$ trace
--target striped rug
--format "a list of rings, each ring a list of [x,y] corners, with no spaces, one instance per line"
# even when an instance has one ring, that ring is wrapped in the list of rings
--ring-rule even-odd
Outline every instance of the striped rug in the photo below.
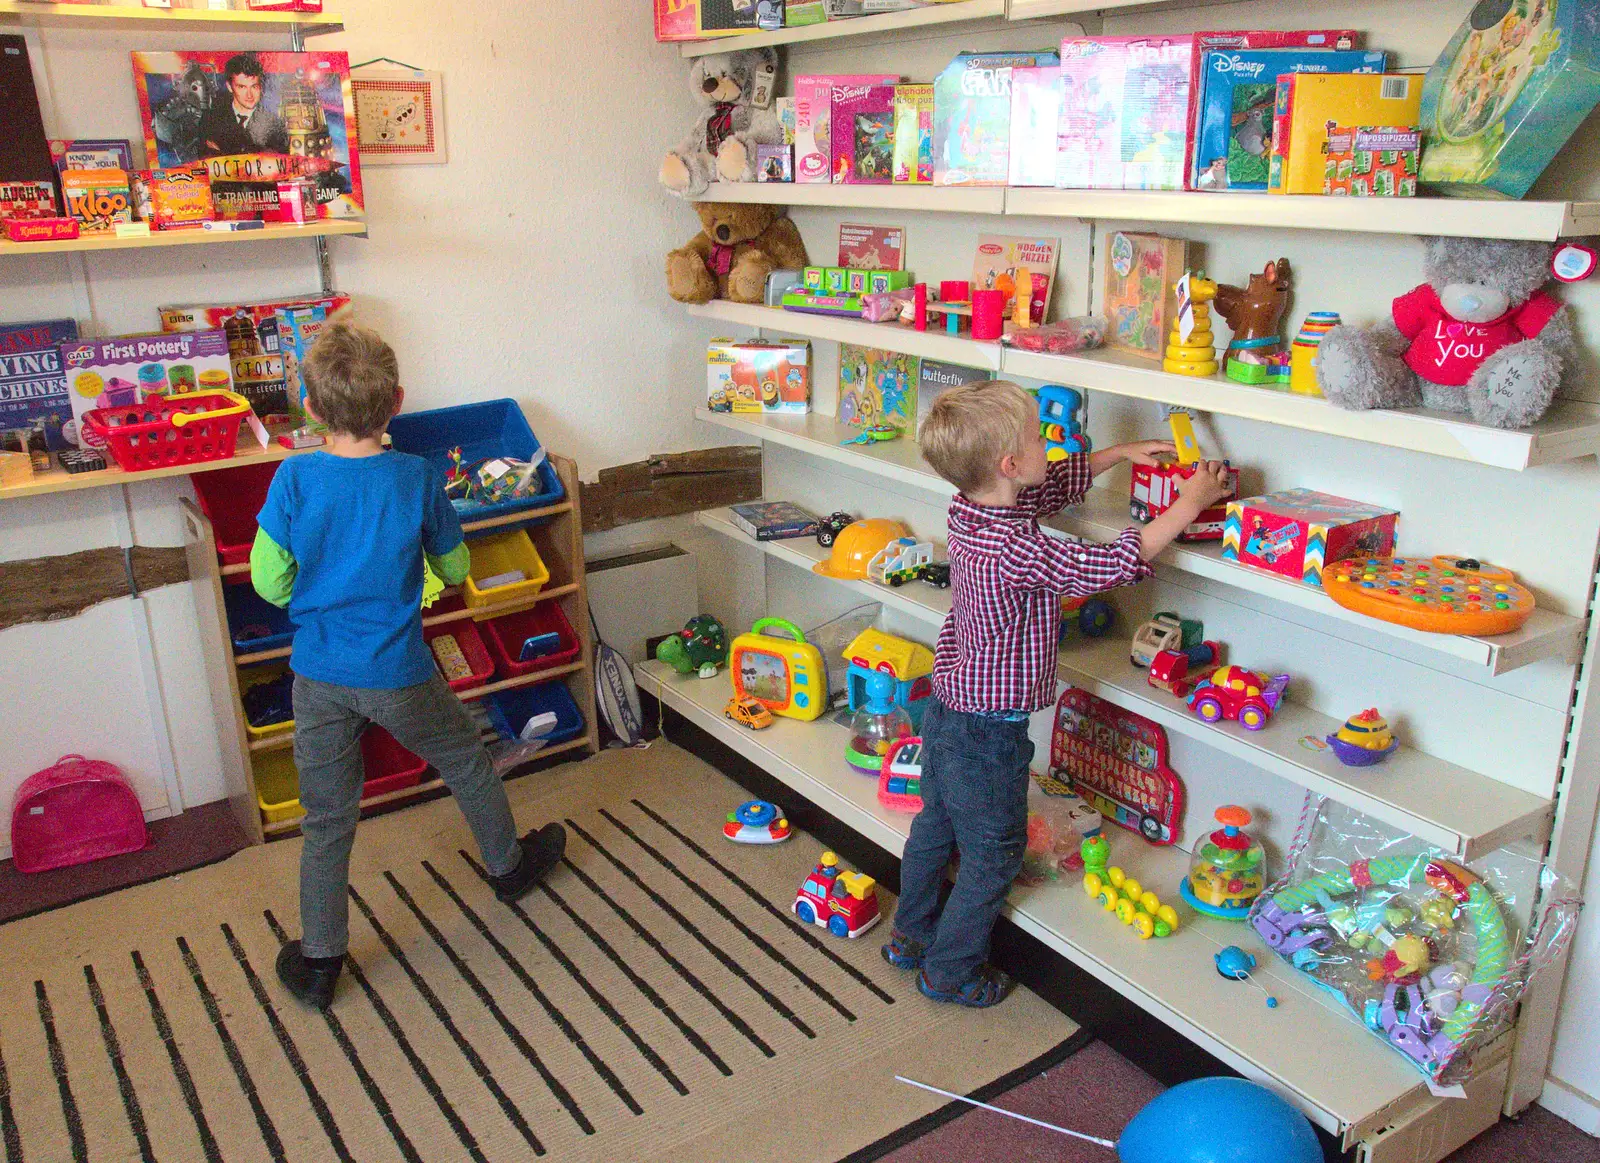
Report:
[[[0,1156],[8,1163],[97,1160],[224,1161],[642,1160],[829,1162],[858,1151],[944,1104],[890,1080],[898,1070],[961,1093],[979,1088],[1050,1052],[1074,1035],[1075,1025],[1026,991],[982,1014],[930,1003],[877,955],[886,924],[851,942],[799,925],[788,908],[820,849],[808,835],[765,849],[728,844],[719,823],[745,793],[713,769],[663,741],[646,750],[609,753],[508,784],[520,823],[565,819],[571,836],[566,864],[514,910],[498,904],[482,881],[465,823],[447,799],[363,823],[351,871],[351,960],[330,1013],[307,1012],[282,993],[271,968],[280,943],[297,933],[297,840],[250,849],[220,864],[0,927]]]

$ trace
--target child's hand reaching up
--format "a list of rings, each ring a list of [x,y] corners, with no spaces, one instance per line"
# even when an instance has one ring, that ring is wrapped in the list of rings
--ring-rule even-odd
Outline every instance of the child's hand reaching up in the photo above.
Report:
[[[1182,500],[1192,507],[1195,514],[1213,506],[1227,496],[1229,483],[1227,466],[1224,461],[1209,460],[1198,462],[1194,475],[1179,482],[1177,487]]]

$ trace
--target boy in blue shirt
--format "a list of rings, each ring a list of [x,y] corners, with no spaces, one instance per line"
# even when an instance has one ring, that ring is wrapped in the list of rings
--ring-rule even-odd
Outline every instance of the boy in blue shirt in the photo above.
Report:
[[[365,776],[359,739],[372,722],[437,769],[470,824],[497,898],[509,904],[529,892],[562,858],[567,837],[557,822],[518,839],[508,799],[469,715],[440,674],[420,632],[424,558],[448,585],[464,581],[471,561],[459,522],[436,471],[422,458],[384,450],[381,436],[403,403],[395,353],[375,332],[341,323],[325,328],[301,365],[308,413],[328,426],[328,449],[293,458],[280,465],[269,491],[251,556],[251,583],[265,600],[287,608],[297,627],[292,648],[294,751],[304,815],[300,884],[302,938],[282,947],[276,965],[279,978],[297,999],[320,1010],[330,1005],[348,945],[348,867]]]

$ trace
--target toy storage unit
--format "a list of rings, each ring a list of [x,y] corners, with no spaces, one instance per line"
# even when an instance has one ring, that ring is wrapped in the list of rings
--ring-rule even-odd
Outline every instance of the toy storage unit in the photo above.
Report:
[[[1190,801],[1177,848],[1114,834],[1112,862],[1159,893],[1174,892],[1212,808],[1235,801],[1263,810],[1271,852],[1288,847],[1306,791],[1349,805],[1467,862],[1511,845],[1580,880],[1590,848],[1600,767],[1600,698],[1577,678],[1600,662],[1588,610],[1600,524],[1592,500],[1600,480],[1600,386],[1589,382],[1530,431],[1503,430],[1424,410],[1346,411],[1291,393],[1178,374],[1113,351],[1057,356],[947,335],[717,300],[685,310],[705,334],[800,335],[815,345],[814,412],[803,418],[711,413],[695,391],[678,398],[702,422],[764,443],[764,498],[906,520],[917,537],[942,541],[951,486],[934,475],[911,439],[857,447],[832,411],[835,344],[849,343],[994,373],[1027,386],[1070,384],[1089,396],[1087,432],[1101,445],[1165,434],[1161,403],[1189,408],[1207,424],[1208,455],[1232,457],[1256,494],[1305,487],[1401,511],[1399,552],[1476,554],[1537,577],[1540,624],[1500,638],[1420,634],[1344,611],[1317,587],[1225,561],[1219,544],[1177,544],[1163,553],[1155,581],[1110,595],[1121,624],[1105,639],[1071,639],[1060,652],[1060,679],[1165,728]],[[1134,228],[1190,241],[1209,276],[1237,284],[1283,253],[1297,271],[1286,340],[1309,311],[1337,309],[1352,323],[1379,319],[1421,273],[1420,235],[1545,239],[1588,233],[1596,202],[1250,196],[1159,191],[762,184],[712,187],[703,197],[785,205],[815,256],[833,245],[842,222],[893,222],[910,210],[918,279],[965,278],[980,234],[1059,236],[1053,319],[1100,311],[1108,234]],[[1014,888],[1008,919],[1174,1033],[1287,1098],[1362,1163],[1436,1163],[1506,1111],[1518,1111],[1539,1094],[1548,1061],[1561,972],[1551,971],[1523,1005],[1520,1028],[1482,1051],[1463,1098],[1434,1098],[1419,1072],[1235,923],[1192,915],[1168,940],[1145,944],[1105,918],[1074,884]],[[684,678],[650,659],[634,668],[643,691],[893,855],[901,852],[911,819],[875,804],[842,759],[849,735],[832,717],[751,731],[723,719],[728,683]],[[815,627],[867,600],[880,603],[879,628],[930,645],[949,611],[950,594],[913,583],[895,589],[813,573],[826,552],[805,539],[757,543],[717,509],[697,519],[716,535],[701,568],[741,579],[733,628],[770,614]],[[1293,673],[1287,702],[1263,732],[1204,722],[1128,664],[1128,633],[1161,608],[1201,618],[1238,664]],[[898,37],[878,22],[866,38],[843,22],[818,41],[792,37],[786,72],[935,74],[961,50],[1046,47],[1062,35],[1059,23],[1008,26],[997,42],[975,25]],[[1397,21],[1398,0],[1363,0],[1339,18],[1414,64],[1428,60],[1471,4]],[[1353,710],[1375,704],[1406,717],[1401,748],[1381,767],[1351,770],[1299,743],[1331,734]],[[1133,36],[1219,27],[1198,4],[1116,4],[1096,12],[1094,34]],[[1130,523],[1125,468],[1046,526],[1050,532],[1111,541]],[[1260,991],[1219,977],[1212,956],[1237,942],[1261,957],[1255,978],[1282,1001],[1269,1012]],[[1304,26],[1318,21],[1285,1],[1240,5],[1220,27]],[[1600,301],[1593,282],[1560,291],[1590,346],[1600,339]],[[1010,17],[1080,19],[1064,0],[1009,0]],[[1589,187],[1568,165],[1551,167],[1548,198]],[[1586,180],[1595,137],[1589,130],[1569,146]]]
[[[537,689],[545,702],[560,704],[560,732],[540,756],[596,750],[597,742],[576,466],[554,453],[546,463],[552,478],[536,497],[519,499],[493,512],[463,513],[463,529],[472,547],[474,574],[480,578],[521,567],[525,581],[475,592],[471,582],[450,588],[424,612],[424,637],[430,644],[447,633],[455,638],[469,670],[449,683],[462,700],[510,698]],[[271,472],[251,467],[234,483],[226,469],[209,475],[201,494],[206,506],[184,502],[188,554],[203,633],[230,798],[240,821],[257,840],[295,833],[302,815],[292,755],[293,731],[286,723],[258,729],[245,720],[240,698],[250,686],[286,666],[292,647],[292,629],[285,614],[260,601],[249,584],[248,542],[254,538],[254,514]],[[381,731],[362,740],[368,775],[362,798],[363,808],[441,792],[443,781]],[[397,430],[431,433],[442,446],[450,429],[438,416],[494,417],[494,428],[484,422],[475,447],[525,456],[536,443],[519,412],[512,418],[495,402],[397,418]],[[523,663],[501,655],[535,633],[555,633],[559,649]],[[504,443],[495,443],[499,432],[511,433]],[[245,545],[242,558],[229,549]]]

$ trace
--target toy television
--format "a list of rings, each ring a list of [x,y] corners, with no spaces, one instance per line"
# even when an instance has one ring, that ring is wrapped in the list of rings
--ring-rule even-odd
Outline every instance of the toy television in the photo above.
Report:
[[[787,620],[769,617],[757,620],[750,631],[735,638],[731,644],[730,671],[733,688],[737,696],[754,698],[775,714],[803,720],[814,720],[826,710],[829,702],[829,686],[824,660],[817,647],[805,641],[803,632]],[[777,628],[791,637],[783,638],[766,632],[768,627]]]
[[[1256,567],[1321,588],[1324,566],[1352,557],[1389,555],[1394,548],[1398,511],[1304,489],[1294,490],[1229,502],[1223,536],[1222,559]]]

